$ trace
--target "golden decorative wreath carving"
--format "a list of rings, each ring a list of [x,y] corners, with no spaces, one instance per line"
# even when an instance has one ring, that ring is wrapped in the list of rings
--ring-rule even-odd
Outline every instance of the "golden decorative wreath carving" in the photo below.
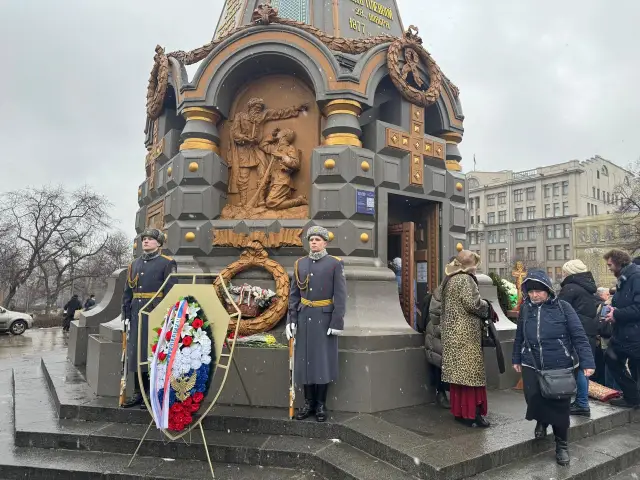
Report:
[[[384,34],[373,37],[356,39],[336,37],[330,35],[317,28],[299,21],[279,17],[277,9],[268,4],[260,4],[252,16],[251,23],[240,26],[201,47],[188,52],[177,51],[166,54],[161,47],[157,46],[147,92],[147,116],[154,121],[161,113],[168,83],[168,57],[172,57],[183,65],[190,65],[200,62],[217,46],[236,33],[259,25],[280,24],[298,28],[315,37],[331,50],[351,54],[361,54],[379,45],[390,44],[388,52],[387,64],[394,84],[406,100],[424,107],[431,105],[438,99],[443,81],[447,83],[456,98],[459,94],[459,89],[445,76],[429,53],[424,48],[417,29],[413,26],[400,38]],[[402,80],[402,74],[399,65],[399,52],[408,48],[413,49],[426,66],[430,79],[430,86],[426,92],[415,89]]]
[[[439,99],[443,78],[442,72],[427,50],[422,47],[422,41],[418,34],[418,28],[411,25],[403,37],[396,40],[389,46],[387,61],[390,76],[394,84],[407,101],[425,108],[435,103]],[[416,66],[418,59],[424,64],[427,70],[430,84],[426,91],[414,87],[407,82],[407,73],[411,72],[414,77],[414,82],[420,87],[423,83]],[[404,52],[406,65],[400,69],[400,52]]]
[[[260,242],[252,241],[241,254],[238,260],[228,265],[221,273],[214,283],[216,290],[220,288],[221,277],[226,283],[240,273],[251,268],[262,268],[269,272],[274,278],[276,285],[275,291],[277,296],[276,301],[259,316],[252,319],[241,319],[239,328],[238,335],[249,335],[266,332],[272,329],[283,317],[287,313],[290,287],[290,279],[285,269],[276,261],[268,257],[268,253]],[[236,320],[232,318],[229,327],[233,331],[236,327]]]

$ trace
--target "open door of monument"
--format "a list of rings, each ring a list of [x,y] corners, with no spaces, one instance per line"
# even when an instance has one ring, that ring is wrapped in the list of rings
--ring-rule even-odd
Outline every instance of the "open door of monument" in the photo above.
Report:
[[[403,313],[408,324],[415,329],[416,294],[415,271],[415,260],[414,256],[415,244],[415,222],[403,222],[405,223],[389,225],[389,235],[401,235],[401,259],[402,263],[401,276],[401,285],[400,300]]]

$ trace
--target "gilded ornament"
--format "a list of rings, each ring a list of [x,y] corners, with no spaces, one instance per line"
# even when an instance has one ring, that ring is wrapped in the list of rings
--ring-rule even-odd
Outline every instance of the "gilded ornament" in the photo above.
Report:
[[[187,242],[193,242],[196,238],[196,237],[195,233],[191,232],[187,232],[184,237]]]
[[[463,184],[459,182],[457,183],[456,184],[456,190],[458,191],[462,191],[463,189]]]
[[[369,241],[369,235],[366,233],[362,233],[360,236],[360,238],[361,242],[365,243]]]
[[[172,167],[168,167],[167,172],[167,174],[170,178],[172,175]]]
[[[199,166],[197,162],[191,162],[188,167],[189,171],[191,172],[195,172],[198,170]]]
[[[189,377],[182,376],[178,378],[171,378],[171,386],[176,392],[176,398],[181,401],[185,401],[191,394],[190,392],[195,386],[197,377],[197,373],[195,372]]]
[[[142,196],[143,191],[142,190],[140,187],[138,190],[138,195],[139,197]]]
[[[456,250],[459,252],[461,252],[463,249],[464,248],[462,243],[458,243],[456,246]]]
[[[365,172],[368,172],[370,169],[370,164],[366,161],[362,161],[360,167],[361,165],[361,169]]]
[[[324,163],[324,168],[327,169],[331,170],[331,169],[335,168],[336,164],[335,160],[333,159],[326,159]]]

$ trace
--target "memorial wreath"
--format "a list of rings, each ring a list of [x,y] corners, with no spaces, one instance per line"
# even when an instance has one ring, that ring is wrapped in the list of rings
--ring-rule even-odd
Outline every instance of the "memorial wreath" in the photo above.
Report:
[[[166,312],[162,327],[155,329],[156,337],[151,349],[152,353],[149,359],[150,395],[152,414],[158,428],[181,432],[192,423],[194,414],[198,411],[208,391],[215,364],[215,350],[211,328],[205,314],[194,297],[188,296],[181,299]]]

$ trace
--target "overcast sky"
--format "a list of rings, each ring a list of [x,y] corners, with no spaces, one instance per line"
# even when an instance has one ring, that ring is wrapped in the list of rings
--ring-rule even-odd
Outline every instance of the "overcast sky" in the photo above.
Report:
[[[524,169],[574,159],[584,160],[597,153],[625,167],[640,156],[640,96],[637,89],[640,84],[639,0],[525,0],[514,2],[503,0],[397,0],[405,25],[417,24],[425,44],[448,77],[459,86],[466,120],[462,150],[464,167],[471,170],[475,153],[478,169]],[[0,58],[3,68],[0,77],[0,147],[2,192],[32,185],[63,183],[70,188],[87,183],[111,199],[116,226],[133,235],[137,190],[144,177],[144,134],[146,86],[157,42],[168,50],[189,50],[207,43],[213,35],[223,0],[0,0]]]

